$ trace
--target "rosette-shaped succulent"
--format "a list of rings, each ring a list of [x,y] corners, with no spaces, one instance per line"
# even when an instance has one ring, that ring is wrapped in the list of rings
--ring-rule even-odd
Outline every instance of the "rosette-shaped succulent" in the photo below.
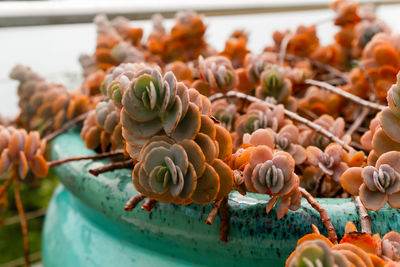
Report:
[[[115,150],[123,147],[122,128],[120,121],[120,110],[114,105],[112,101],[106,102],[101,102],[97,104],[96,109],[90,112],[84,122],[81,132],[81,137],[85,142],[86,146],[90,149],[95,149],[100,146],[102,151]]]
[[[242,137],[246,133],[252,133],[256,130],[262,128],[270,128],[275,132],[279,130],[283,126],[285,122],[284,117],[284,107],[281,105],[277,105],[272,111],[269,107],[262,103],[252,103],[248,108],[245,114],[241,116],[237,119],[235,127],[238,134]]]
[[[350,142],[350,137],[344,135],[345,122],[343,118],[339,117],[335,119],[329,115],[325,114],[318,118],[313,121],[313,122],[319,125],[325,129],[329,131],[334,135],[348,143]],[[324,150],[331,141],[326,137],[317,133],[313,130],[306,127],[302,127],[300,133],[299,142],[302,146],[306,147],[311,145],[316,146]]]
[[[229,133],[220,126],[216,125],[208,116],[202,115],[202,128],[194,140],[185,139],[177,142],[169,137],[163,136],[154,136],[144,145],[140,153],[140,161],[135,166],[133,173],[133,182],[136,189],[140,192],[148,197],[155,199],[161,202],[184,204],[188,204],[192,202],[200,204],[207,204],[215,200],[219,200],[225,197],[232,190],[233,180],[232,170],[220,159],[225,159],[230,156],[232,147],[231,143],[229,143],[230,138]]]
[[[384,206],[387,202],[394,209],[400,208],[400,152],[396,151],[388,152],[380,156],[377,161],[375,167],[369,166],[363,168],[359,167],[353,167],[344,172],[341,178],[341,185],[346,191],[353,195],[360,196],[360,198],[365,207],[370,210],[378,210]]]
[[[319,167],[325,174],[330,176],[334,181],[339,182],[342,174],[348,169],[348,165],[346,163],[342,162],[344,154],[343,148],[338,144],[332,143],[323,151],[316,147],[312,146],[307,147],[307,160],[311,165]]]
[[[390,232],[389,232],[383,236],[381,244],[382,248],[382,255],[384,259],[400,262],[400,235],[398,232],[392,231]]]
[[[267,212],[269,212],[276,203],[279,197],[282,199],[278,207],[277,213],[278,219],[284,217],[288,210],[288,209],[297,210],[300,206],[301,195],[298,189],[299,183],[299,178],[294,172],[295,163],[291,155],[285,152],[281,151],[273,153],[270,147],[263,145],[259,145],[255,147],[249,147],[249,154],[248,163],[244,169],[243,176],[245,185],[248,191],[264,194],[269,194],[273,197],[267,205]]]
[[[267,97],[272,97],[279,103],[285,103],[291,94],[292,90],[292,86],[290,80],[285,78],[282,71],[275,67],[265,70],[261,75],[261,86],[256,89],[256,97],[259,98],[264,99]]]
[[[105,77],[101,89],[102,93],[111,99],[112,99],[115,105],[121,108],[122,106],[122,98],[124,93],[127,89],[133,79],[145,73],[150,74],[152,70],[144,64],[140,63],[123,63],[109,70],[108,74]]]
[[[254,84],[258,84],[260,80],[261,74],[262,73],[273,64],[277,64],[278,62],[277,54],[268,52],[264,52],[264,53],[258,56],[256,56],[250,53],[246,55],[246,56],[244,64],[244,68],[247,70],[247,74],[250,81]]]
[[[221,100],[214,101],[212,104],[212,113],[215,118],[229,131],[233,129],[235,122],[239,115],[237,111],[236,105],[229,103],[228,103],[226,99],[219,99]]]
[[[298,144],[299,132],[298,128],[294,125],[290,124],[281,128],[279,132],[275,135],[275,141],[276,147],[281,149],[286,152],[288,152],[292,156],[295,161],[296,165],[301,164],[306,160],[306,152],[305,148]]]
[[[199,68],[200,76],[201,80],[193,84],[193,87],[197,88],[201,82],[206,83],[209,88],[209,95],[218,92],[226,92],[232,90],[237,86],[238,78],[230,60],[225,57],[221,56],[215,56],[209,57],[205,59],[201,56],[199,58]]]
[[[121,120],[123,128],[123,135],[127,143],[127,151],[134,159],[142,146],[152,136],[164,133],[177,141],[185,139],[194,139],[200,128],[200,111],[198,106],[190,101],[188,89],[183,83],[178,83],[174,75],[170,72],[166,73],[163,78],[157,69],[153,69],[150,74],[144,74],[133,80],[124,94],[122,101],[123,107],[121,114]]]
[[[341,252],[332,250],[331,249],[332,244],[330,244],[326,241],[322,239],[317,239],[313,240],[307,240],[298,245],[295,251],[289,257],[286,262],[286,267],[300,267],[304,266],[313,267],[317,267],[321,266],[328,267],[336,267],[334,266],[347,267],[354,266]]]
[[[40,136],[38,132],[33,131],[28,133],[23,129],[16,129],[12,127],[6,127],[0,126],[0,175],[3,175],[7,172],[11,171],[11,175],[15,175],[20,179],[25,179],[31,170],[37,178],[43,178],[47,175],[48,171],[47,163],[43,155],[45,154],[46,142],[40,140]]]

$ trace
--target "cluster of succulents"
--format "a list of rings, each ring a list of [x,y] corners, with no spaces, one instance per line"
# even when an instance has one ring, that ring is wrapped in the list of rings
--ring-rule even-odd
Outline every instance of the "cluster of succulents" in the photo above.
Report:
[[[400,69],[398,35],[393,35],[388,27],[375,16],[372,9],[352,1],[338,0],[331,5],[335,13],[334,24],[340,27],[333,43],[321,47],[317,33],[318,25],[301,26],[294,32],[274,32],[274,43],[257,56],[247,48],[247,33],[240,29],[231,34],[222,51],[217,51],[205,40],[206,26],[202,15],[189,11],[178,13],[170,32],[165,28],[160,15],[153,15],[153,29],[146,39],[141,28],[132,27],[127,19],[119,18],[109,21],[105,15],[96,16],[97,40],[95,54],[80,56],[84,79],[81,88],[71,93],[64,86],[47,82],[39,75],[28,68],[18,65],[12,70],[11,77],[19,81],[18,94],[21,113],[11,124],[33,132],[3,126],[0,130],[0,172],[18,171],[18,178],[22,179],[30,173],[38,177],[46,176],[49,165],[44,158],[44,142],[40,142],[40,134],[45,141],[47,134],[63,127],[82,114],[86,115],[80,133],[87,147],[105,155],[117,151],[129,159],[133,185],[140,197],[163,203],[213,205],[213,210],[221,208],[231,192],[264,194],[270,197],[266,205],[266,214],[275,208],[279,220],[290,210],[299,210],[303,196],[320,213],[331,239],[335,236],[329,217],[314,197],[336,198],[354,196],[367,209],[376,211],[388,204],[393,209],[400,208],[400,76],[396,84],[396,74]],[[287,262],[287,266],[371,266],[385,266],[386,262],[400,260],[398,249],[400,241],[398,233],[390,232],[382,240],[372,239],[375,250],[361,245],[371,235],[346,233],[339,245],[316,232],[302,238]]]
[[[315,266],[338,266],[342,267],[359,266],[384,266],[382,267],[398,266],[398,261],[400,258],[398,248],[400,244],[400,234],[394,231],[388,232],[381,238],[379,234],[374,234],[358,232],[356,226],[351,222],[346,223],[346,232],[341,240],[339,244],[334,244],[327,238],[319,233],[318,229],[314,227],[314,232],[306,235],[298,240],[296,248],[286,261],[286,267]]]

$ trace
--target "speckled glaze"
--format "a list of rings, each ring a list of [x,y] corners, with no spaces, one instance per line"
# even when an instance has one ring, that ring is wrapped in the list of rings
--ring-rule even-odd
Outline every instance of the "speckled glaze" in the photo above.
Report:
[[[277,221],[275,208],[270,214],[266,214],[265,207],[268,196],[253,194],[242,196],[236,192],[232,192],[229,197],[230,213],[230,231],[227,245],[219,240],[219,219],[217,215],[213,225],[208,226],[204,222],[212,206],[191,204],[187,206],[159,204],[150,212],[141,210],[139,205],[133,212],[126,212],[123,208],[127,200],[136,193],[131,182],[131,172],[127,170],[120,170],[100,175],[95,177],[88,173],[89,169],[97,167],[109,162],[107,160],[95,161],[86,160],[66,164],[56,167],[55,171],[61,182],[53,197],[46,216],[42,249],[44,266],[191,266],[196,265],[219,266],[284,266],[285,260],[296,246],[297,239],[312,231],[311,224],[315,224],[323,233],[327,234],[320,221],[319,214],[303,199],[301,209],[295,212],[290,211],[283,219]],[[347,221],[354,221],[358,227],[359,216],[354,204],[350,199],[317,199],[330,215],[340,239]],[[52,160],[74,156],[95,154],[86,148],[77,131],[71,131],[60,136],[52,142],[51,154]],[[398,212],[387,206],[378,212],[371,212],[373,232],[384,234],[391,230],[400,231]]]

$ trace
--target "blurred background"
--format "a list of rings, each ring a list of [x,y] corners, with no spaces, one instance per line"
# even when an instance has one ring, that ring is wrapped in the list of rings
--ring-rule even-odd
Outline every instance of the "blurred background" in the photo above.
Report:
[[[236,29],[243,29],[249,33],[249,47],[253,53],[259,53],[268,44],[272,44],[272,35],[275,30],[294,29],[301,24],[306,25],[317,24],[318,35],[322,44],[330,43],[336,30],[332,22],[333,12],[327,8],[331,1],[313,0],[292,1],[288,0],[229,0],[195,1],[180,0],[160,1],[151,0],[137,1],[56,0],[51,1],[0,1],[0,115],[11,118],[18,114],[16,90],[18,83],[7,78],[11,68],[17,64],[23,64],[29,66],[50,81],[62,83],[72,90],[77,88],[82,80],[81,69],[78,58],[81,53],[92,54],[95,49],[96,39],[96,28],[92,21],[94,16],[99,13],[105,13],[111,18],[122,15],[132,20],[132,26],[144,28],[144,40],[152,28],[152,23],[149,19],[153,13],[161,13],[166,19],[164,24],[168,27],[172,25],[175,12],[179,10],[193,10],[206,15],[207,31],[207,41],[218,50],[222,50],[229,35]],[[47,204],[57,183],[56,179],[51,174],[49,179],[45,179],[40,185],[23,186],[22,195],[27,214],[31,251],[31,260],[40,265],[40,253],[41,231]],[[18,266],[23,264],[23,249],[19,221],[16,210],[12,208],[4,217],[0,231],[0,267]],[[400,0],[378,1],[358,1],[362,3],[370,3],[376,6],[378,17],[385,20],[395,33],[400,31],[399,15],[400,11]],[[8,204],[14,208],[14,200],[10,199]]]

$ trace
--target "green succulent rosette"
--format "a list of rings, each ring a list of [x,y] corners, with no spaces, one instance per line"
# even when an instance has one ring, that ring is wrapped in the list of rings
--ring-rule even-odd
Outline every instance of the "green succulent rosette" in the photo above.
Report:
[[[200,129],[200,111],[197,105],[190,102],[188,90],[183,83],[178,83],[172,72],[168,72],[162,77],[160,72],[156,69],[152,69],[151,74],[144,74],[134,79],[124,94],[122,101],[123,107],[121,113],[122,131],[127,144],[126,148],[129,154],[133,157],[137,157],[138,153],[145,142],[155,135],[165,134],[177,141],[194,138]]]

